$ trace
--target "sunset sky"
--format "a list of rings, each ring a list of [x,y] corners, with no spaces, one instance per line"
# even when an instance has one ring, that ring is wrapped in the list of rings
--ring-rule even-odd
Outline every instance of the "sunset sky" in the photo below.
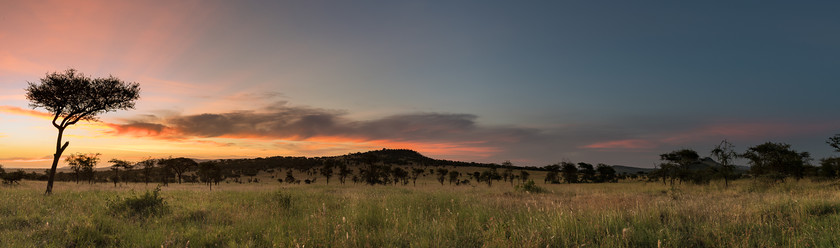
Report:
[[[537,166],[566,161],[653,167],[661,153],[684,148],[694,149],[704,156],[724,138],[741,150],[768,141],[788,143],[819,158],[836,155],[824,141],[840,131],[840,14],[840,3],[829,1],[702,1],[693,4],[682,1],[113,1],[0,1],[0,163],[5,167],[49,167],[57,133],[44,109],[32,109],[23,95],[28,82],[38,82],[46,73],[74,68],[93,77],[115,76],[142,86],[136,109],[102,115],[100,122],[71,126],[64,137],[71,144],[65,153],[101,153],[104,159],[121,158],[136,161],[148,157],[182,156],[202,159],[277,156],[329,156],[385,148],[411,148],[433,158]]]

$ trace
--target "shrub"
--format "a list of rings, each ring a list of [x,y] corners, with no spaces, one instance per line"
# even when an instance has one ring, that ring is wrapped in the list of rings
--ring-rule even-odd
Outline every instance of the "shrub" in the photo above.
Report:
[[[286,193],[280,192],[278,192],[274,194],[273,198],[273,202],[274,202],[276,207],[280,209],[287,209],[291,208],[292,202],[292,196]]]
[[[514,188],[518,191],[526,192],[531,193],[543,193],[547,191],[547,190],[541,187],[537,186],[533,180],[529,180],[523,184],[518,185]]]
[[[160,195],[160,187],[158,187],[152,191],[148,191],[142,195],[135,195],[125,198],[117,197],[116,199],[108,201],[108,206],[111,211],[118,214],[125,214],[131,216],[145,217],[164,213],[167,209],[167,205],[163,198]]]

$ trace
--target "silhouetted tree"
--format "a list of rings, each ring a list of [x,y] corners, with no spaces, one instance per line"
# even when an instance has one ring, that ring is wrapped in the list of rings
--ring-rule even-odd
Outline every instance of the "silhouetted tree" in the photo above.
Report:
[[[520,174],[519,177],[522,183],[524,183],[529,179],[530,173],[525,170],[520,170]]]
[[[397,181],[402,181],[403,185],[407,185],[408,184],[408,180],[409,172],[400,167],[397,167],[392,170],[391,170],[393,178]]]
[[[734,172],[735,166],[732,161],[740,156],[734,151],[734,146],[726,140],[724,140],[711,151],[711,155],[715,157],[721,166],[719,173],[724,178],[725,185],[728,189],[728,183]]]
[[[8,184],[10,185],[17,184],[26,177],[26,173],[22,170],[17,170],[16,172],[6,173],[5,172],[1,173],[0,174],[0,178],[2,178],[4,184]]]
[[[69,69],[62,73],[55,72],[47,74],[39,83],[28,82],[26,97],[30,102],[30,106],[34,108],[43,108],[53,114],[52,124],[58,131],[55,151],[49,174],[45,194],[51,194],[58,162],[62,154],[69,144],[69,142],[62,143],[63,132],[66,128],[82,120],[95,121],[98,114],[120,110],[133,109],[140,92],[139,83],[127,83],[113,76],[105,78],[91,78],[73,69]]]
[[[295,183],[296,180],[291,169],[289,169],[286,174],[285,181],[290,184]]]
[[[333,169],[334,163],[332,160],[329,160],[325,161],[323,166],[319,169],[320,174],[324,176],[326,179],[326,184],[329,184],[329,180],[333,175]]]
[[[596,178],[596,172],[593,165],[588,163],[581,162],[579,163],[578,164],[579,172],[581,175],[582,180],[586,182],[594,182]]]
[[[343,163],[339,163],[339,179],[342,185],[343,184],[344,184],[347,177],[347,176],[352,174],[353,172],[352,170],[347,167],[346,163],[342,162]]]
[[[115,173],[113,180],[115,188],[119,182],[120,178],[119,175],[119,171],[120,169],[124,169],[127,171],[134,167],[133,166],[130,162],[124,160],[116,159],[111,159],[108,163],[112,163],[111,168]]]
[[[360,171],[361,180],[370,185],[382,184],[386,184],[392,181],[390,180],[391,172],[391,166],[381,165],[377,163],[369,163],[362,169]]]
[[[149,182],[153,172],[154,166],[158,162],[154,159],[149,158],[142,161],[138,162],[137,166],[139,166],[142,170],[144,177],[144,181],[147,186]]]
[[[204,162],[198,163],[198,169],[197,174],[201,182],[206,183],[209,187],[212,192],[212,185],[217,184],[224,179],[221,169],[216,161],[206,161]]]
[[[554,184],[555,183],[559,183],[559,171],[561,167],[559,164],[555,164],[551,165],[548,165],[543,168],[548,171],[545,178],[544,183],[550,183]]]
[[[178,183],[181,184],[183,174],[192,168],[198,165],[194,160],[187,158],[180,157],[182,158],[176,158],[160,159],[158,162],[161,166],[168,169],[176,175],[178,179]]]
[[[86,176],[90,183],[94,183],[94,168],[99,161],[99,156],[102,155],[98,153],[94,154],[86,154],[79,153],[75,154],[72,154],[66,158],[67,163],[69,164],[74,171],[79,171],[82,175]]]
[[[495,167],[492,167],[482,172],[480,178],[485,181],[488,185],[488,187],[492,187],[492,181],[501,179],[500,175],[497,171]]]
[[[578,179],[578,170],[574,163],[568,162],[562,162],[561,164],[561,168],[560,172],[562,173],[564,181],[568,183],[577,183]]]
[[[411,168],[411,177],[413,181],[413,185],[416,186],[416,182],[419,176],[423,174],[425,171],[424,169],[420,168]]]
[[[449,180],[450,185],[459,181],[459,178],[460,174],[458,171],[452,170],[451,172],[450,170],[448,174]]]
[[[596,171],[598,172],[597,181],[600,182],[616,182],[617,180],[616,173],[615,169],[611,166],[604,164],[598,164]]]
[[[828,179],[835,179],[840,178],[840,158],[836,157],[831,157],[829,158],[824,158],[820,160],[819,176]]]
[[[792,149],[789,144],[768,142],[766,143],[749,148],[742,156],[750,160],[751,167],[750,172],[756,176],[764,176],[772,179],[775,181],[784,181],[787,176],[792,176],[797,179],[801,179],[804,175],[805,168],[810,160],[810,154],[807,152],[800,153]]]
[[[438,168],[437,171],[437,179],[442,186],[448,173],[448,170],[444,168]]]
[[[829,138],[827,142],[830,146],[834,148],[836,152],[840,152],[840,134],[835,134],[834,136]]]
[[[667,175],[671,178],[673,186],[674,178],[679,178],[681,182],[686,180],[690,175],[689,166],[700,161],[700,156],[696,151],[689,149],[681,149],[660,155],[660,160],[668,162],[662,166],[663,169],[667,168]]]

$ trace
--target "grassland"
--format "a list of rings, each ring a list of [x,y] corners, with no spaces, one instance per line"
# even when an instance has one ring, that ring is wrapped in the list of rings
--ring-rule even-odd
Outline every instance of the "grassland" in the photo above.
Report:
[[[610,184],[538,185],[547,188],[549,193],[535,194],[516,191],[509,183],[499,182],[490,187],[485,184],[474,186],[441,185],[431,179],[424,179],[415,186],[378,186],[329,184],[301,185],[280,184],[267,180],[258,184],[222,184],[211,191],[205,186],[196,184],[172,184],[159,192],[167,207],[154,212],[140,213],[117,209],[114,205],[153,189],[154,185],[132,184],[127,185],[58,183],[52,196],[42,196],[44,182],[24,181],[20,186],[0,186],[0,247],[658,247],[840,247],[840,190],[836,184],[809,181],[789,182],[770,187],[742,179],[726,190],[716,183],[707,186],[681,185],[671,188],[660,183],[624,182]]]

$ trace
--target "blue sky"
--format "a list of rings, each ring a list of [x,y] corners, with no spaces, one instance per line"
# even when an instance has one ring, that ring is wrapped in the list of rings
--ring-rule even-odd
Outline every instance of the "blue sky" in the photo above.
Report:
[[[13,2],[1,10],[0,57],[0,106],[27,108],[22,89],[48,72],[72,67],[95,76],[113,75],[142,84],[144,92],[136,110],[104,115],[105,126],[79,135],[80,142],[148,142],[151,147],[194,145],[219,153],[142,149],[103,150],[105,156],[136,158],[147,156],[246,157],[278,155],[335,155],[385,146],[415,149],[436,158],[542,166],[564,160],[651,167],[658,159],[658,154],[689,147],[705,154],[722,139],[730,139],[740,150],[768,141],[788,143],[819,158],[833,155],[824,140],[840,131],[839,107],[832,101],[840,88],[840,31],[840,4],[829,1],[756,1],[746,2],[708,1],[697,3],[650,1],[513,2],[505,1],[302,1],[106,2]],[[0,117],[21,122],[0,133],[1,163],[35,167],[35,158],[51,155],[49,122],[6,109]],[[228,118],[244,111],[226,125],[265,126],[286,131],[226,128],[212,130],[196,125],[203,113]],[[23,136],[16,133],[37,133],[45,143],[12,148]],[[141,135],[127,128],[149,127],[150,123],[166,129],[147,130]],[[103,147],[82,145],[78,152],[95,152]]]

